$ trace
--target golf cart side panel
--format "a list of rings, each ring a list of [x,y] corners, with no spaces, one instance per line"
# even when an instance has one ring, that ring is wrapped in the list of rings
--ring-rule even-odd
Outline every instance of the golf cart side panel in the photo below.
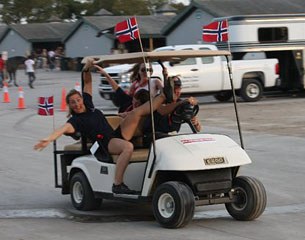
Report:
[[[160,139],[156,141],[156,147],[158,150],[157,160],[154,169],[155,171],[160,170],[186,171],[199,170],[204,170],[235,167],[251,163],[249,156],[246,153],[240,146],[227,136],[214,134],[189,134],[187,135],[179,135],[168,138]]]
[[[78,158],[73,161],[71,170],[74,168],[81,169],[86,175],[91,187],[94,192],[112,193],[112,185],[114,180],[116,164],[112,163],[101,162],[96,159],[93,155],[88,155],[83,157]],[[140,192],[142,186],[142,182],[144,175],[146,164],[146,162],[137,162],[135,163],[130,163],[127,168],[125,173],[124,180],[127,185]]]

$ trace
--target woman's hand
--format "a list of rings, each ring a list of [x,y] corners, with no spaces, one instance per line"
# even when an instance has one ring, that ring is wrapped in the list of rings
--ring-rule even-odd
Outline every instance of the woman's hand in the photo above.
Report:
[[[123,113],[118,113],[119,116],[123,118],[125,118],[128,114],[128,112],[121,112]]]
[[[197,99],[193,97],[189,97],[187,100],[190,104],[194,106],[198,104],[198,100]]]
[[[40,140],[35,146],[34,144],[34,150],[41,151],[46,147],[47,147],[50,142],[50,140],[48,139],[44,139]]]
[[[105,75],[106,71],[100,66],[95,64],[93,66],[96,68],[98,73]]]
[[[200,129],[201,131],[201,124],[197,117],[196,116],[192,118],[191,121],[193,125],[199,133]]]

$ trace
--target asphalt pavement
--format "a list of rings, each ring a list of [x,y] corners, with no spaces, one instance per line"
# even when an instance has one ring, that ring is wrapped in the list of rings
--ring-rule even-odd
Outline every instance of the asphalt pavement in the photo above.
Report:
[[[184,228],[175,230],[163,229],[154,221],[149,204],[139,205],[113,201],[106,201],[98,211],[87,213],[74,210],[70,201],[70,197],[61,195],[60,189],[54,189],[54,181],[52,145],[40,152],[33,151],[33,145],[52,131],[54,126],[58,127],[66,121],[66,113],[60,111],[62,89],[70,90],[80,79],[80,73],[55,71],[49,72],[38,70],[34,89],[30,89],[27,84],[27,79],[23,71],[18,71],[17,76],[19,84],[23,87],[26,109],[17,109],[18,103],[18,88],[9,86],[10,103],[0,102],[0,135],[1,139],[0,172],[0,240],[21,239],[25,240],[58,239],[201,239],[232,239],[236,240],[249,239],[300,240],[305,238],[304,223],[305,219],[304,152],[305,138],[296,132],[281,134],[280,126],[277,134],[277,129],[258,131],[259,125],[265,127],[273,123],[268,114],[268,107],[280,104],[279,108],[287,108],[290,112],[293,105],[301,107],[305,100],[301,98],[264,99],[259,103],[265,111],[255,112],[255,115],[261,114],[261,120],[268,116],[268,122],[260,122],[254,127],[247,127],[243,134],[246,150],[254,163],[243,167],[239,170],[241,175],[253,176],[261,180],[266,188],[268,200],[266,211],[258,220],[247,222],[240,222],[232,219],[226,211],[223,205],[208,206],[197,208],[193,221]],[[223,103],[217,103],[209,97],[201,99],[200,114],[204,127],[203,131],[227,134],[238,142],[239,140],[233,119],[229,118],[225,125],[222,113],[228,109],[227,105]],[[45,117],[37,115],[37,97],[54,95],[55,103],[55,118],[49,116]],[[110,101],[101,100],[96,89],[93,97],[95,104],[106,112],[116,112],[115,108]],[[295,109],[295,116],[282,114],[282,128],[285,128],[286,121],[290,121],[302,111]],[[61,146],[72,141],[67,137],[62,137],[57,145]],[[258,103],[242,104],[242,108],[258,108]],[[94,88],[97,89],[99,79],[98,75],[94,74]],[[300,121],[299,129],[304,130],[304,124]],[[245,126],[251,125],[249,116],[249,121],[243,122]],[[1,99],[4,92],[0,91]],[[213,122],[219,123],[213,127]],[[305,118],[302,114],[298,118]]]

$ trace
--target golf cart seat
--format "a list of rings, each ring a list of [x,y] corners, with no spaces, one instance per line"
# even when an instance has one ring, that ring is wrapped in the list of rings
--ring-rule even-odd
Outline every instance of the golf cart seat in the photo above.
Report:
[[[143,121],[140,121],[140,123],[136,131],[132,140],[131,141],[134,145],[135,148],[130,162],[133,162],[146,161],[149,153],[149,149],[147,148],[143,148],[143,146],[142,135],[143,135],[141,130],[142,128]],[[118,127],[122,120],[122,118],[116,115],[108,115],[110,116],[106,116],[108,122],[114,130]],[[77,151],[82,151],[82,145],[81,141],[79,141],[72,144],[67,145],[64,147],[64,151],[70,152]],[[113,162],[116,163],[116,161],[119,155],[111,155]],[[93,143],[89,142],[87,144],[87,149],[91,148],[92,144]]]

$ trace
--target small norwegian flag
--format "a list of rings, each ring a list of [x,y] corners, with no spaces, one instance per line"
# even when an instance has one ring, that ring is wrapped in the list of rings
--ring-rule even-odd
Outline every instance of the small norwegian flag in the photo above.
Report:
[[[49,115],[53,115],[54,113],[53,100],[53,96],[49,96],[51,97],[39,97],[38,100],[38,115],[48,116]]]
[[[203,41],[208,42],[224,42],[228,41],[228,21],[226,20],[222,20],[224,21],[217,22],[213,22],[205,26],[203,26],[203,30],[202,35]]]
[[[116,24],[114,31],[117,39],[118,39],[120,43],[122,43],[134,40],[138,38],[139,38],[139,30],[137,22],[135,17],[133,17],[121,22]]]

